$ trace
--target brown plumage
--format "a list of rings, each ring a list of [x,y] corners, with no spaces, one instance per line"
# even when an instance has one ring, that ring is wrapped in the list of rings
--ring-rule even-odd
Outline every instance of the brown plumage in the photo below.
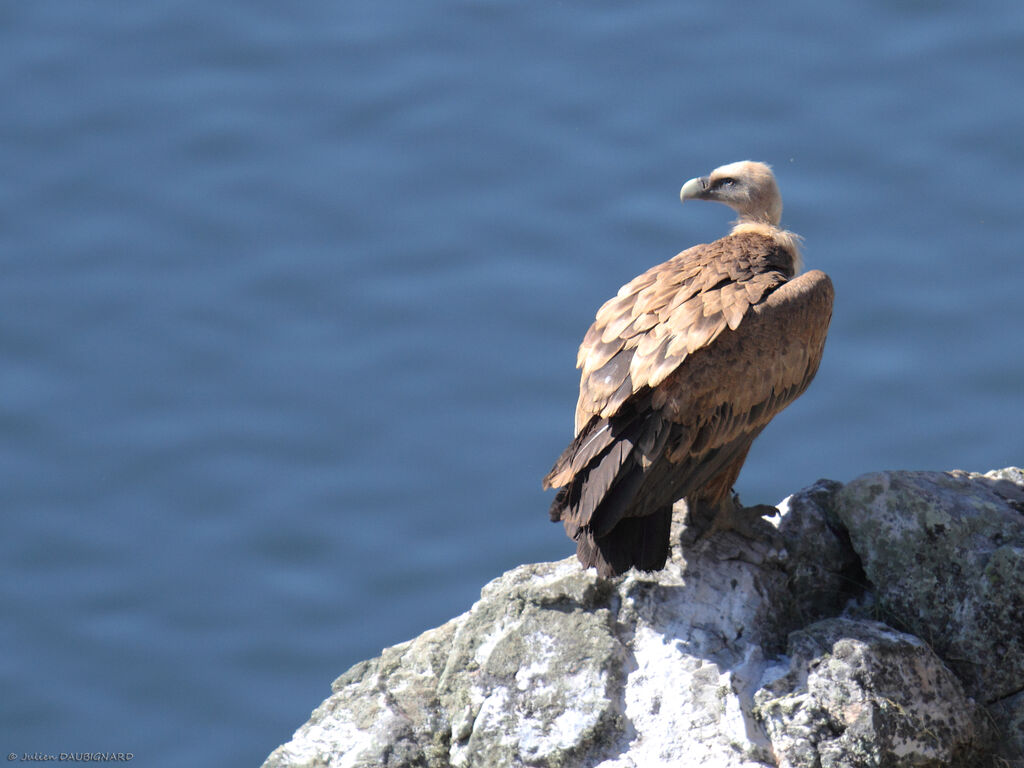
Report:
[[[762,163],[742,162],[720,167],[707,177],[688,181],[680,198],[714,200],[732,206],[741,216],[729,235],[710,244],[696,245],[633,279],[600,308],[579,349],[577,366],[582,369],[576,416],[576,436],[543,481],[546,488],[560,488],[551,507],[551,520],[563,522],[568,534],[577,542],[577,556],[585,567],[596,566],[603,576],[617,575],[634,566],[644,570],[659,570],[666,563],[673,502],[686,497],[692,520],[701,520],[705,530],[744,528],[743,510],[734,504],[731,490],[753,441],[773,417],[806,390],[818,368],[831,315],[833,291],[829,277],[817,270],[795,277],[801,265],[796,236],[778,228],[782,206],[771,170]]]

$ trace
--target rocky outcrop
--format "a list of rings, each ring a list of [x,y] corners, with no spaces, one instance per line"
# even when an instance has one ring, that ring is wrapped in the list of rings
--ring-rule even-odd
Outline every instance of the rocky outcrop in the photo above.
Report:
[[[399,767],[530,766],[620,768],[674,766],[853,768],[859,766],[1024,766],[1024,472],[1011,469],[986,474],[878,472],[843,485],[825,480],[787,499],[762,540],[750,541],[726,532],[685,551],[675,550],[665,571],[606,580],[580,568],[575,560],[521,566],[484,587],[479,601],[464,615],[352,668],[333,683],[333,693],[287,743],[270,755],[264,768],[303,766]]]
[[[755,694],[757,713],[771,739],[780,765],[807,766],[957,766],[983,764],[984,746],[990,737],[982,712],[965,695],[962,685],[929,647],[919,639],[878,622],[837,618],[818,622],[791,634],[787,654],[790,662],[785,674],[768,683]]]
[[[881,617],[927,641],[958,675],[971,695],[988,704],[1024,689],[1024,474],[1017,468],[978,475],[963,473],[880,473],[863,476],[847,485],[838,495],[835,510],[849,533],[881,607]]]

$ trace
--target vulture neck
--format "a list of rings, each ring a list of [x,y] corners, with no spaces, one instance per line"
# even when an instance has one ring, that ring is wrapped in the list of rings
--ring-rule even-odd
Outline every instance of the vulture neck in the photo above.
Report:
[[[802,256],[799,248],[800,236],[795,233],[782,229],[777,226],[767,222],[754,220],[741,217],[734,225],[729,235],[735,235],[749,233],[758,234],[773,240],[776,244],[790,253],[793,259],[793,272],[794,276],[800,273],[803,267]]]

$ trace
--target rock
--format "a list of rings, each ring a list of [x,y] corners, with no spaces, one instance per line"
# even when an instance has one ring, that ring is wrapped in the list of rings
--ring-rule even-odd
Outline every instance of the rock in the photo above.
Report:
[[[862,476],[844,487],[836,496],[836,512],[846,527],[878,600],[881,618],[927,641],[963,680],[969,694],[989,704],[1024,688],[1024,473],[1016,468],[981,475],[961,472],[884,472]]]
[[[801,623],[805,624],[821,618],[836,615],[838,607],[862,592],[866,579],[859,559],[852,547],[848,533],[834,512],[835,496],[842,488],[841,483],[820,479],[815,485],[787,498],[779,505],[780,513],[778,528],[789,554],[786,564]]]
[[[336,680],[332,686],[333,694],[317,708],[291,741],[274,751],[264,765],[269,766],[379,766],[390,768],[401,766],[446,765],[448,740],[445,734],[449,726],[439,702],[437,682],[444,669],[455,633],[463,617],[459,617],[408,642],[386,649],[380,657],[357,664]]]
[[[999,757],[1003,759],[1002,766],[1020,768],[1024,765],[1024,691],[1005,698],[989,707],[994,725],[1000,735],[1000,748]]]
[[[617,637],[611,584],[564,561],[559,564],[531,565],[516,569],[488,585],[457,630],[447,664],[438,681],[442,707],[451,720],[448,761],[439,764],[457,766],[521,764],[553,765],[573,754],[580,755],[602,751],[618,730],[621,713],[619,699],[625,673],[626,656]]]
[[[683,552],[677,547],[664,571],[606,580],[580,568],[575,559],[519,567],[490,583],[467,613],[346,672],[334,684],[333,693],[287,743],[270,754],[264,768],[309,766],[457,768],[464,766],[557,766],[561,768],[650,768],[685,765],[724,768],[899,766],[996,766],[1011,765],[1024,721],[1024,701],[1012,689],[1020,638],[1012,632],[1012,612],[1024,593],[1015,570],[1024,476],[1018,469],[984,475],[882,472],[844,486],[825,480],[781,503],[776,531],[755,542],[725,532]],[[994,652],[999,647],[1012,655],[1002,674],[962,662],[955,653]],[[949,643],[921,634],[943,626]],[[996,725],[1003,733],[998,753],[992,745]],[[970,695],[993,704],[986,713]],[[863,618],[866,611],[890,624]],[[995,690],[996,702],[981,692]]]
[[[985,745],[991,736],[983,712],[964,693],[962,685],[927,645],[915,637],[894,631],[883,623],[839,618],[820,621],[790,635],[788,653],[791,664],[785,674],[761,688],[755,696],[758,717],[767,728],[779,766],[787,768],[849,768],[955,765],[964,768],[971,764],[982,765],[977,744]]]

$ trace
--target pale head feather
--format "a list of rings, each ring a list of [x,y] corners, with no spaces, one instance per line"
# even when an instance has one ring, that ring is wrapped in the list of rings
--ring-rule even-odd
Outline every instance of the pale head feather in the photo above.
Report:
[[[783,208],[781,196],[770,166],[764,163],[752,161],[738,161],[718,167],[706,177],[691,179],[681,189],[681,200],[696,199],[720,202],[732,208],[739,215],[730,234],[753,232],[770,237],[780,245],[793,253],[795,271],[799,272],[802,266],[798,235],[779,228]]]

